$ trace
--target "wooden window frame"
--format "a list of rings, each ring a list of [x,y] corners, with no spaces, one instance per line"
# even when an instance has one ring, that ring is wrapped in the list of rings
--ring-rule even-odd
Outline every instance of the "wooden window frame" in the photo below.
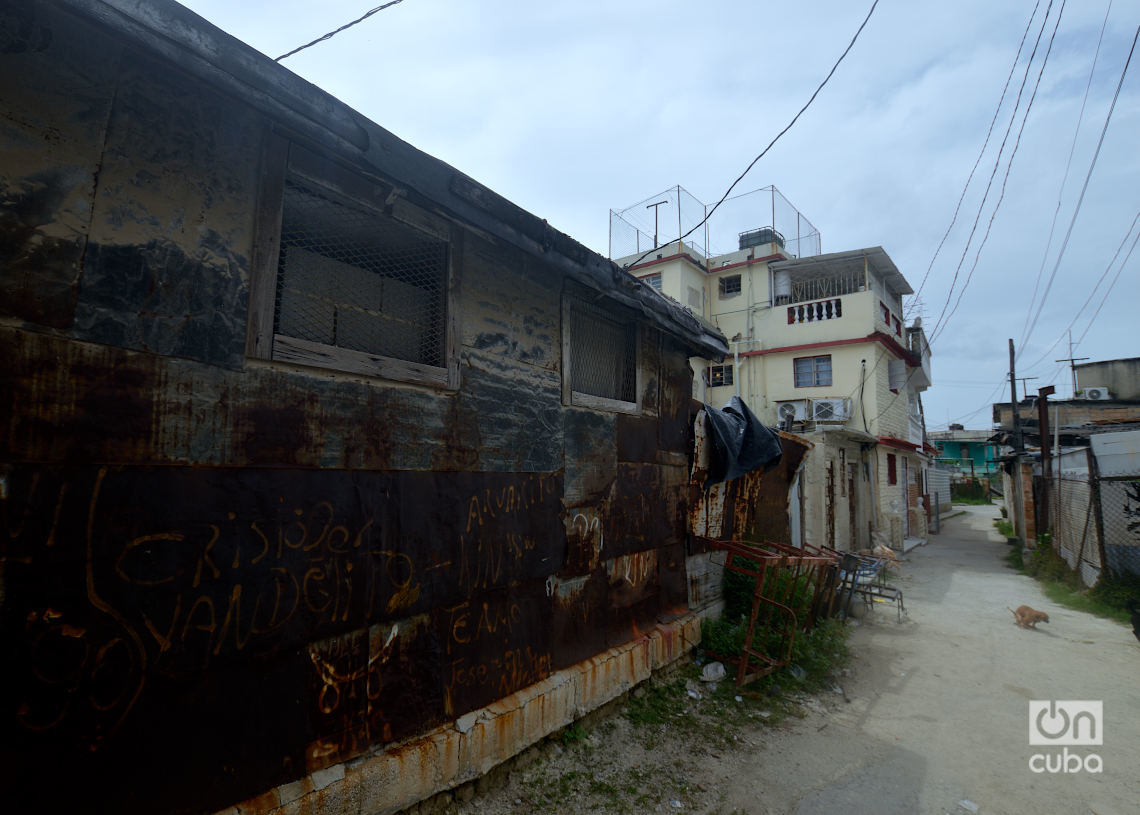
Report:
[[[827,354],[804,357],[798,357],[793,359],[793,383],[795,388],[831,387],[834,381],[834,370],[831,361],[833,355]],[[812,384],[808,385],[800,385],[797,380],[796,364],[803,360],[812,360]],[[825,383],[818,382],[815,360],[825,358],[829,360],[829,381]]]
[[[891,453],[886,453],[887,467],[888,485],[897,485],[898,479],[897,456]]]
[[[725,363],[717,365],[710,365],[706,370],[706,384],[710,387],[729,387],[735,384],[735,378],[734,363]],[[713,372],[718,369],[721,371],[721,380],[718,384],[713,382]]]
[[[741,296],[743,292],[743,284],[742,275],[738,273],[734,274],[721,276],[718,281],[718,287],[719,299],[731,299]],[[737,287],[735,291],[727,291],[729,280],[735,281]]]
[[[562,387],[564,404],[611,412],[639,415],[643,412],[641,402],[645,385],[645,374],[643,370],[644,353],[641,346],[645,340],[644,329],[640,322],[636,322],[633,334],[635,379],[635,401],[618,400],[574,390],[572,386],[571,310],[575,300],[589,305],[594,298],[571,291],[563,293],[561,329],[562,341]],[[610,311],[616,319],[628,316],[632,320],[632,315],[622,315],[617,307],[600,306]]]
[[[259,196],[255,214],[246,351],[247,358],[295,364],[358,375],[454,390],[459,387],[457,306],[459,259],[462,255],[462,231],[455,224],[408,201],[405,193],[394,185],[316,153],[272,131],[267,135],[262,157]],[[286,177],[293,179],[329,198],[380,217],[389,217],[445,242],[448,246],[445,276],[442,367],[348,349],[273,333]]]

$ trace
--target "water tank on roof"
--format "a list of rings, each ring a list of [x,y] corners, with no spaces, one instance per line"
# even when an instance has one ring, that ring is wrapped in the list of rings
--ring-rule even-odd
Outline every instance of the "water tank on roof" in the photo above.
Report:
[[[785,305],[791,303],[792,288],[792,284],[788,271],[781,270],[775,272],[773,276],[774,299],[775,305]]]
[[[746,231],[739,234],[739,249],[745,249],[760,245],[775,243],[784,248],[785,244],[785,240],[783,235],[771,227],[762,227],[762,228]]]

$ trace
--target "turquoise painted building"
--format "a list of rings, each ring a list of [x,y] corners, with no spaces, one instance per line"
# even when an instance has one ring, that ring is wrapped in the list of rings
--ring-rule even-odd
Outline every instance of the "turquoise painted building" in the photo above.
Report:
[[[998,454],[997,445],[989,440],[993,433],[985,430],[966,430],[960,426],[951,425],[951,429],[944,431],[933,431],[928,434],[930,442],[938,449],[937,459],[939,463],[953,467],[965,474],[983,476],[998,471],[998,465],[995,460]]]

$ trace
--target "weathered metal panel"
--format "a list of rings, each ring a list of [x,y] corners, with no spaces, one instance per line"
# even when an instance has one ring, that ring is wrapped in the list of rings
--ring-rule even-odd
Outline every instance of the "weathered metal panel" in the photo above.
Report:
[[[244,362],[250,250],[263,122],[247,107],[135,53],[124,57],[109,120],[95,188],[92,221],[79,288],[74,331],[82,339],[240,368]]]
[[[563,406],[561,374],[561,296],[568,274],[593,281],[624,302],[648,303],[621,290],[606,264],[567,271],[566,240],[521,211],[506,213],[503,234],[529,223],[522,241],[554,239],[558,256],[520,251],[464,228],[456,272],[459,384],[450,391],[244,358],[249,266],[261,144],[271,103],[217,90],[134,42],[129,48],[48,4],[0,5],[0,135],[12,149],[0,157],[0,316],[13,317],[0,335],[0,626],[8,668],[0,673],[0,769],[21,782],[6,801],[19,811],[198,812],[217,808],[428,731],[468,711],[514,698],[552,673],[630,641],[684,606],[689,380],[685,348],[648,324],[674,312],[653,302],[642,325],[639,417]],[[648,643],[589,670],[590,688],[572,687],[554,718],[512,723],[524,733],[546,733],[576,705],[612,698],[651,669]],[[439,765],[434,787],[473,771],[525,737],[478,725],[463,742],[463,768]],[[404,193],[437,213],[447,208],[422,198],[454,172],[388,139],[432,177]],[[282,803],[274,790],[252,808]],[[335,127],[357,126],[342,110]]]
[[[0,257],[0,315],[15,317],[33,324],[64,330],[72,326],[80,265],[91,217],[93,194],[122,46],[91,37],[71,18],[46,3],[0,3],[0,94],[5,110],[0,119]],[[49,70],[57,79],[53,83],[30,82],[27,78]]]
[[[150,745],[202,776],[222,772],[228,751],[205,750],[184,731],[197,720],[214,722],[218,740],[241,740],[258,757],[249,767],[313,769],[422,729],[539,680],[551,671],[552,602],[545,581],[565,558],[560,475],[476,473],[387,473],[171,468],[45,469],[21,465],[6,472],[3,525],[5,593],[0,619],[14,669],[6,672],[6,695],[16,710],[13,738],[67,766],[88,767],[90,750],[115,763],[138,761],[127,733],[146,727]],[[231,684],[256,686],[271,664],[294,684],[276,684],[272,709],[231,705]],[[271,730],[275,737],[249,736],[269,714],[288,723]],[[420,612],[430,612],[430,623],[416,621]]]
[[[702,405],[692,399],[693,373],[688,361],[687,353],[668,340],[663,340],[664,346],[662,354],[658,442],[661,450],[690,456],[693,451],[693,420]]]
[[[732,508],[725,510],[733,520],[732,536],[749,540],[789,543],[791,536],[788,513],[788,490],[807,448],[790,438],[781,436],[782,458],[780,464],[766,472],[755,472],[747,474],[734,482]]]

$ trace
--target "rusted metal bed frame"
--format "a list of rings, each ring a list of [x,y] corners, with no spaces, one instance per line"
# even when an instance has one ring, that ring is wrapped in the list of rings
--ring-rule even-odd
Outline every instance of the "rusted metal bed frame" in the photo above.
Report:
[[[707,539],[709,547],[725,553],[723,566],[727,570],[756,580],[741,656],[737,658],[730,655],[713,653],[721,661],[736,665],[736,681],[739,686],[743,686],[788,664],[797,629],[809,632],[817,619],[834,614],[839,568],[839,553],[806,544],[801,548],[782,543]],[[804,620],[800,620],[788,603],[796,587],[806,575],[806,585],[812,586],[812,600]],[[772,656],[753,645],[759,623],[761,634],[776,630],[780,637],[779,646]],[[790,571],[790,578],[781,585],[769,578],[782,570]]]

